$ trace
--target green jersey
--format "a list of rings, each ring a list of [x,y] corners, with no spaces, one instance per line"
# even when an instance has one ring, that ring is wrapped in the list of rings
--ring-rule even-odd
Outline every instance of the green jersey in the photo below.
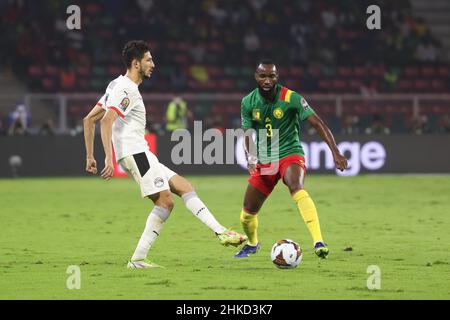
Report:
[[[300,143],[300,122],[306,119],[315,113],[302,96],[295,92],[278,84],[276,87],[276,95],[273,101],[266,101],[260,94],[258,88],[253,91],[242,99],[241,106],[242,129],[256,129],[257,141],[257,151],[258,161],[263,164],[276,161],[290,155],[297,154],[304,156],[304,152]]]

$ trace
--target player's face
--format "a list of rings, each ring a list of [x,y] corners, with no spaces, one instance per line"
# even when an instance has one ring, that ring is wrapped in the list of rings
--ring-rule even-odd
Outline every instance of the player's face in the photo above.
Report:
[[[140,64],[140,72],[143,77],[150,77],[152,73],[155,66],[153,59],[150,53],[151,52],[146,52],[143,58],[141,59]]]
[[[278,81],[278,73],[275,65],[271,64],[265,65],[267,64],[260,64],[257,69],[255,73],[255,80],[257,81],[258,85],[262,90],[267,92],[272,90],[277,83]]]

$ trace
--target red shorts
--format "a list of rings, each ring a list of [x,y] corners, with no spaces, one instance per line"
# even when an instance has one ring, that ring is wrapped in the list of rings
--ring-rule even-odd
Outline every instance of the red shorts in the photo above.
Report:
[[[272,191],[278,182],[280,178],[283,178],[286,170],[291,164],[295,164],[299,166],[303,169],[306,175],[306,167],[304,157],[300,155],[296,154],[295,155],[291,155],[281,159],[279,162],[268,164],[262,164],[258,163],[255,172],[249,177],[248,182],[254,187],[266,196],[269,196]]]

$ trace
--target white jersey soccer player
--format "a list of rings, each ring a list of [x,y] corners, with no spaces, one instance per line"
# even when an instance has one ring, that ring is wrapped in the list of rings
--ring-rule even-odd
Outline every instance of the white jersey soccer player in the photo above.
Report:
[[[168,218],[174,206],[172,195],[174,193],[182,198],[186,207],[218,236],[220,244],[238,246],[248,239],[247,237],[224,227],[215,218],[198,196],[189,181],[174,172],[159,162],[156,156],[149,150],[145,137],[146,111],[138,86],[145,77],[150,77],[155,66],[147,44],[142,41],[130,41],[124,47],[122,55],[127,68],[126,76],[120,76],[111,82],[97,104],[84,119],[84,132],[87,157],[86,162],[86,171],[97,174],[97,165],[93,155],[93,145],[95,129],[95,123],[101,120],[101,132],[102,142],[105,153],[105,167],[101,173],[102,178],[109,180],[114,174],[111,143],[113,145],[117,161],[129,175],[133,177],[140,187],[142,197],[149,198],[154,202],[154,206],[147,219],[146,226],[131,260],[127,263],[129,268],[151,268],[160,266],[151,262],[147,257],[149,250],[159,234],[164,223]]]
[[[160,163],[155,155],[149,151],[149,148],[145,139],[146,111],[141,94],[139,92],[138,85],[126,76],[121,75],[108,85],[106,91],[97,104],[105,110],[111,109],[117,113],[118,117],[114,122],[112,128],[112,141],[117,161],[127,173],[135,179],[140,186],[142,197],[145,197],[169,189],[169,180],[177,174]]]

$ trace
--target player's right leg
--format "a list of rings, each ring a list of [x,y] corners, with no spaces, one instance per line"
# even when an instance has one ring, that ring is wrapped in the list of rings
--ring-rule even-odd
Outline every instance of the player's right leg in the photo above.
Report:
[[[148,252],[159,235],[165,222],[169,217],[174,205],[172,195],[170,191],[169,184],[163,173],[157,158],[149,152],[145,152],[130,156],[118,161],[128,174],[133,177],[140,187],[142,197],[148,198],[153,201],[154,206],[147,219],[145,228],[143,232],[133,255],[128,264],[128,268],[149,268],[160,267],[147,259]]]
[[[244,202],[240,217],[240,221],[243,228],[248,238],[248,242],[235,256],[235,258],[245,258],[249,256],[249,254],[254,254],[259,250],[260,246],[257,235],[258,223],[258,213],[262,206],[268,195],[265,194],[259,190],[251,184],[248,184],[246,192],[244,198]]]
[[[168,176],[170,176],[169,183],[171,191],[182,198],[187,209],[204,224],[215,233],[222,245],[227,246],[231,245],[237,247],[247,240],[247,237],[229,229],[220,224],[199,197],[191,183],[185,178],[179,175],[169,173]],[[172,170],[168,169],[166,170],[170,171]]]
[[[301,215],[312,237],[314,245],[314,250],[317,256],[324,259],[329,255],[329,249],[323,240],[317,211],[314,202],[308,193],[304,188],[304,180],[306,169],[300,162],[289,163],[283,175],[283,181],[288,187],[293,199],[296,204]]]

